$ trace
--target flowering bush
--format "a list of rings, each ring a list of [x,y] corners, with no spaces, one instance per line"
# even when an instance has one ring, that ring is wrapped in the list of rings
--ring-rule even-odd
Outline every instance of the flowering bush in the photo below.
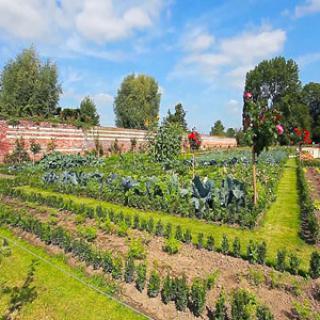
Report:
[[[201,138],[199,133],[194,129],[193,129],[191,133],[188,134],[188,138],[190,147],[192,151],[197,150],[200,148],[201,144]]]
[[[291,136],[291,140],[293,143],[300,144],[310,144],[312,143],[310,131],[309,131],[306,129],[302,129],[295,127],[297,128],[294,128]]]

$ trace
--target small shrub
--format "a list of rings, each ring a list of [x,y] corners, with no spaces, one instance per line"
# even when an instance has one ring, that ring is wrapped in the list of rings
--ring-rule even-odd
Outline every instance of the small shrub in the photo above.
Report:
[[[257,245],[254,241],[250,240],[248,245],[247,248],[247,255],[249,262],[253,264],[257,263],[258,259],[258,249]]]
[[[254,319],[254,316],[256,312],[256,300],[255,296],[246,290],[244,289],[237,289],[233,294],[232,300],[231,307],[232,320],[247,320]]]
[[[183,236],[182,229],[180,225],[179,225],[176,227],[175,238],[176,239],[179,241],[182,241],[183,240]]]
[[[206,283],[207,289],[210,290],[212,289],[216,282],[218,278],[220,273],[219,270],[217,270],[213,272],[208,276]]]
[[[112,273],[112,277],[115,279],[120,279],[122,277],[122,273],[123,263],[121,257],[118,256],[113,259]]]
[[[146,264],[144,263],[140,263],[136,268],[136,288],[141,292],[142,292],[145,286],[146,280]]]
[[[148,226],[146,219],[142,218],[140,221],[140,225],[139,230],[142,231],[147,230],[147,224]]]
[[[263,243],[258,244],[257,253],[257,262],[260,264],[264,265],[266,260],[266,256],[267,248],[266,242],[261,242]]]
[[[97,236],[97,230],[93,227],[89,227],[79,226],[77,229],[80,236],[84,238],[88,241],[91,242],[95,240]]]
[[[200,316],[203,310],[205,305],[206,295],[206,289],[204,285],[204,282],[200,279],[195,279],[192,284],[191,291],[191,296],[192,312],[193,312],[195,316]]]
[[[206,249],[209,251],[214,251],[215,241],[214,237],[211,235],[209,235],[207,240]]]
[[[175,283],[172,278],[168,275],[167,275],[164,281],[162,290],[161,291],[161,298],[163,302],[163,303],[167,304],[175,299]]]
[[[157,297],[159,293],[160,289],[160,278],[158,272],[154,271],[152,271],[151,275],[149,280],[147,293],[149,297]]]
[[[204,238],[204,237],[203,233],[198,233],[197,240],[197,249],[201,249],[203,248]]]
[[[312,316],[312,310],[310,305],[308,301],[304,301],[303,303],[295,302],[293,304],[293,312],[298,320],[309,320],[313,319]]]
[[[140,227],[140,219],[139,215],[136,214],[134,217],[133,228],[135,229],[139,229]]]
[[[240,240],[237,236],[234,240],[233,245],[233,256],[236,257],[240,257],[241,251],[241,247]]]
[[[309,270],[310,276],[314,279],[319,278],[320,276],[320,253],[319,253],[316,251],[314,251],[311,256],[310,262],[310,266]]]
[[[277,251],[276,261],[276,265],[275,266],[276,270],[280,271],[281,272],[285,271],[287,266],[286,265],[286,251],[285,249],[281,249]]]
[[[147,232],[152,233],[153,233],[154,229],[154,220],[151,216],[151,219],[150,217],[147,223],[147,229],[146,227]]]
[[[186,308],[188,304],[189,290],[189,288],[187,284],[186,278],[184,275],[180,278],[176,278],[175,280],[176,294],[175,303],[177,310],[182,311],[184,311]]]
[[[124,279],[126,283],[129,283],[133,282],[134,278],[134,273],[135,269],[134,262],[133,258],[129,256],[126,261],[124,275]]]
[[[158,220],[157,225],[156,223],[155,235],[158,236],[163,236],[164,234],[164,228],[162,223],[161,220]]]
[[[163,250],[171,255],[178,253],[179,249],[180,249],[180,245],[179,241],[172,237],[170,238],[165,240],[165,243],[163,247]]]
[[[146,255],[145,252],[145,247],[144,247],[142,239],[132,239],[130,242],[129,247],[128,256],[134,259],[144,259]]]
[[[222,290],[219,295],[219,296],[215,305],[214,318],[212,319],[217,320],[226,320],[227,318],[227,313],[226,300],[224,290]]]
[[[183,241],[188,244],[191,243],[192,239],[192,235],[190,229],[187,229],[184,235],[184,239]]]
[[[128,227],[125,221],[123,219],[119,224],[117,228],[117,235],[120,237],[126,237],[128,234]]]
[[[75,218],[75,222],[77,225],[81,225],[81,224],[85,223],[86,217],[84,215],[78,214]]]
[[[263,282],[264,284],[265,279],[263,271],[259,270],[255,270],[254,268],[250,268],[249,271],[249,278],[251,281],[255,286],[260,286]]]
[[[299,268],[301,261],[294,253],[291,253],[289,256],[289,268],[291,273],[295,275],[298,274]]]
[[[223,236],[221,246],[221,252],[224,254],[228,254],[229,250],[229,243],[227,235],[223,234]]]
[[[170,223],[169,222],[166,226],[164,234],[164,235],[168,240],[172,235],[172,224]]]
[[[272,314],[270,310],[267,306],[263,305],[261,305],[257,307],[256,315],[257,319],[258,320],[274,320],[274,316]]]

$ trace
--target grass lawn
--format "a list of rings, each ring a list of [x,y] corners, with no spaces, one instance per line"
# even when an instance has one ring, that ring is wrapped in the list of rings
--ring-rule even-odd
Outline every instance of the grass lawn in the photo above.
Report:
[[[0,237],[5,236],[11,240],[9,243],[12,253],[10,257],[5,257],[0,264],[0,288],[7,287],[11,288],[15,286],[21,287],[27,276],[28,271],[35,257],[31,254],[14,245],[11,241],[15,241],[21,246],[28,249],[39,256],[49,261],[53,266],[46,263],[38,258],[35,268],[35,273],[34,282],[31,283],[31,287],[35,287],[36,296],[32,303],[26,303],[22,308],[19,314],[18,318],[22,320],[32,319],[83,320],[93,319],[124,320],[130,319],[137,320],[148,319],[139,315],[130,309],[111,299],[97,292],[59,270],[56,267],[60,268],[67,272],[72,274],[88,284],[97,287],[105,292],[111,291],[109,287],[96,277],[86,277],[81,270],[72,268],[63,262],[63,256],[49,256],[43,249],[34,247],[22,240],[17,238],[9,231],[0,227]],[[7,310],[10,298],[10,294],[1,292],[0,297],[0,318]]]
[[[266,241],[268,250],[267,254],[269,262],[274,260],[278,249],[285,248],[290,252],[295,253],[302,259],[302,269],[307,270],[309,266],[309,259],[312,251],[316,250],[315,246],[306,244],[299,236],[300,224],[300,210],[298,202],[297,180],[296,171],[297,165],[295,159],[289,159],[286,165],[282,176],[278,185],[277,198],[266,213],[259,227],[254,230],[250,230],[231,227],[226,225],[221,226],[194,219],[180,217],[160,212],[144,211],[85,197],[79,197],[72,195],[62,194],[28,186],[18,187],[26,193],[31,192],[40,193],[44,195],[58,195],[71,200],[77,203],[84,203],[94,207],[99,205],[105,208],[112,208],[117,211],[122,210],[124,213],[133,215],[137,214],[142,217],[147,218],[152,217],[156,220],[161,219],[163,223],[170,223],[174,226],[180,225],[184,229],[190,228],[195,239],[198,233],[202,232],[205,236],[214,235],[218,247],[220,245],[223,234],[227,235],[232,242],[235,236],[240,238],[243,254],[246,250],[246,247],[250,239],[260,241]]]

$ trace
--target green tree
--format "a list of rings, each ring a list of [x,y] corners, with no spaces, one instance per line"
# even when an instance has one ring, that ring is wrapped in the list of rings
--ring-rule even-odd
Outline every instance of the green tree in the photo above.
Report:
[[[87,96],[81,101],[80,106],[80,121],[89,125],[91,125],[95,126],[99,125],[99,116],[97,113],[96,106],[94,102],[91,98]]]
[[[214,135],[221,136],[225,134],[224,129],[225,129],[221,121],[222,120],[217,120],[214,124],[214,125],[211,129],[210,135]]]
[[[5,65],[0,78],[0,113],[2,117],[9,118],[16,118],[31,117],[35,116],[43,118],[47,118],[53,115],[57,114],[58,110],[57,106],[60,94],[62,93],[61,87],[58,83],[58,74],[56,65],[49,61],[42,63],[38,55],[33,47],[22,51],[15,59],[10,61]]]
[[[145,129],[158,121],[158,117],[160,102],[160,94],[158,85],[154,78],[146,75],[135,75],[133,74],[126,77],[123,81],[115,99],[114,106],[114,110],[116,118],[116,124],[118,127],[142,129]]]
[[[184,131],[187,131],[187,123],[185,118],[186,114],[186,113],[181,103],[178,103],[175,107],[175,112],[173,115],[170,110],[168,110],[168,114],[164,121],[165,124],[170,123],[175,123],[179,125]]]
[[[33,156],[32,158],[33,166],[35,162],[35,158],[36,154],[38,154],[41,150],[41,145],[38,143],[33,139],[30,142],[30,150]]]
[[[313,82],[306,84],[303,88],[302,95],[304,104],[308,107],[312,121],[311,127],[313,140],[317,141],[318,143],[320,140],[320,83],[314,83]]]
[[[225,136],[226,134],[226,137],[234,138],[236,134],[236,132],[234,128],[228,128],[226,131]]]
[[[282,123],[289,131],[295,127],[310,129],[311,120],[307,106],[303,103],[302,94],[302,87],[299,78],[299,71],[297,63],[291,59],[287,60],[283,57],[277,57],[270,60],[265,60],[258,64],[254,69],[246,74],[245,91],[252,93],[254,102],[258,102],[262,105],[268,105],[276,109],[281,112],[283,116]],[[287,143],[286,135],[284,135],[279,139]]]

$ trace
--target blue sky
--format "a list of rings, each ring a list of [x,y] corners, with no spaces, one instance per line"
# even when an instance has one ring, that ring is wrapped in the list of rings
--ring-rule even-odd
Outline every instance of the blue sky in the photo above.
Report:
[[[155,77],[159,84],[162,95],[160,112],[162,116],[179,101],[185,106],[189,127],[195,126],[202,132],[208,132],[215,121],[221,119],[226,127],[240,127],[241,122],[242,94],[245,74],[262,60],[280,55],[296,60],[299,65],[302,82],[320,82],[320,43],[319,39],[320,21],[320,0],[275,1],[267,0],[228,1],[216,0],[112,0],[0,0],[0,67],[26,47],[34,45],[43,59],[48,58],[57,63],[63,92],[60,102],[61,107],[78,107],[80,100],[88,94],[95,100],[103,125],[114,125],[113,99],[122,80],[128,73],[144,73]]]

